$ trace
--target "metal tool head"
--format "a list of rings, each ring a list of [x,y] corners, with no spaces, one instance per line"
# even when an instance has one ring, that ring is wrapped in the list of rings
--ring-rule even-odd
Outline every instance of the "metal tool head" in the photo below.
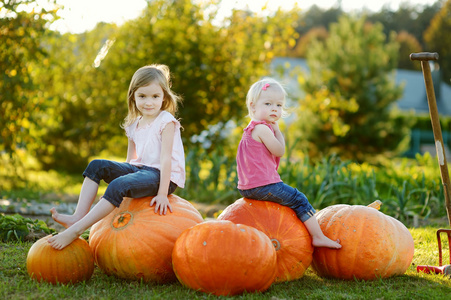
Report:
[[[431,52],[421,52],[419,53],[414,53],[410,54],[410,60],[414,61],[415,60],[421,61],[438,60],[439,58],[439,56],[437,52],[429,53]]]

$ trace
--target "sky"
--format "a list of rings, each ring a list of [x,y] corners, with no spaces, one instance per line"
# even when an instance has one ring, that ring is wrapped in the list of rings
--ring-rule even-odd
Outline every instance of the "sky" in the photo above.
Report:
[[[115,23],[119,25],[128,20],[138,17],[146,5],[146,0],[57,0],[57,3],[65,6],[58,13],[61,18],[52,25],[52,29],[57,30],[63,33],[66,32],[79,33],[93,29],[98,22]],[[283,9],[290,10],[296,3],[300,9],[308,9],[311,5],[315,4],[320,7],[326,9],[338,4],[338,0],[223,0],[218,15],[224,17],[228,16],[233,8],[245,8],[246,6],[253,11],[260,12],[265,4],[267,4],[267,9],[276,11],[279,6]],[[413,5],[422,5],[435,3],[437,0],[381,0],[373,1],[351,0],[341,0],[342,9],[346,11],[359,10],[365,8],[372,11],[379,11],[384,5],[388,5],[391,9],[396,10],[401,2],[408,2]]]

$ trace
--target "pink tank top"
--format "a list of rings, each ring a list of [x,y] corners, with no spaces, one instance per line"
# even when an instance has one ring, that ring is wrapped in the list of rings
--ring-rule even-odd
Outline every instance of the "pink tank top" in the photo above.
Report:
[[[257,141],[252,138],[252,132],[256,125],[261,124],[265,124],[274,132],[271,126],[264,121],[252,121],[245,129],[241,140],[238,147],[236,159],[237,161],[238,189],[245,190],[283,181],[277,171],[280,161],[280,157],[273,156],[263,143]]]

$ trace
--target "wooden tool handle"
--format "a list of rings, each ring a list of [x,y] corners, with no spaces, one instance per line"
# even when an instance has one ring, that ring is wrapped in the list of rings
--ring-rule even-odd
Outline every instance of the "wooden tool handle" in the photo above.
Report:
[[[431,52],[422,52],[418,53],[414,53],[410,54],[410,60],[414,61],[415,60],[421,61],[438,60],[439,56],[437,52],[429,53]]]

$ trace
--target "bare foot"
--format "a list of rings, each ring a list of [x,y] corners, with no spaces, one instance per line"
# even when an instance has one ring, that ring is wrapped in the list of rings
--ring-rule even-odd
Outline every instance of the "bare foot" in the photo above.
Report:
[[[318,238],[313,237],[312,240],[312,245],[315,247],[325,247],[335,249],[339,249],[343,246],[340,244],[340,240],[338,238],[335,242],[324,235],[321,237],[316,237]]]
[[[60,224],[66,228],[68,228],[79,220],[78,218],[73,215],[67,215],[58,213],[54,207],[53,208],[49,210],[51,211],[53,220]]]
[[[61,250],[70,244],[80,236],[75,232],[74,228],[70,228],[48,239],[48,242],[54,249]]]

